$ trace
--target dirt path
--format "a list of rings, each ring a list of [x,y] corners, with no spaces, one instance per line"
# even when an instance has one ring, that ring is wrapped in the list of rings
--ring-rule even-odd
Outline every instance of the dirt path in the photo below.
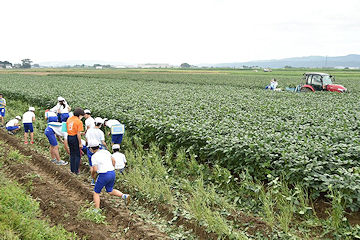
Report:
[[[4,143],[0,143],[0,157],[7,158],[11,148],[16,149],[24,156],[29,156],[28,160],[19,163],[15,162],[5,165],[3,169],[6,175],[24,185],[29,186],[29,190],[34,199],[38,200],[44,216],[48,216],[52,224],[62,224],[66,230],[76,232],[80,237],[88,236],[88,239],[169,239],[166,235],[153,226],[144,222],[141,218],[127,209],[120,198],[108,196],[102,191],[101,198],[101,207],[105,212],[107,225],[101,224],[97,224],[87,220],[79,220],[77,217],[80,207],[86,206],[86,202],[92,202],[93,187],[84,181],[84,177],[71,174],[68,165],[64,166],[58,166],[52,163],[44,156],[24,145],[17,138],[10,135],[0,129],[0,140]],[[116,204],[111,203],[115,200]]]

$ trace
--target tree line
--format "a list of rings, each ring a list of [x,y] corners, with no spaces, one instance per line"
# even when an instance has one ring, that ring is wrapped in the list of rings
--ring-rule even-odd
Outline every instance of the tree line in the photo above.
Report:
[[[28,58],[26,58],[21,60],[22,64],[18,67],[23,68],[31,68],[31,63],[34,61],[32,61]],[[8,61],[0,61],[0,68],[7,68],[7,66],[10,66],[10,68],[13,68],[15,65]]]

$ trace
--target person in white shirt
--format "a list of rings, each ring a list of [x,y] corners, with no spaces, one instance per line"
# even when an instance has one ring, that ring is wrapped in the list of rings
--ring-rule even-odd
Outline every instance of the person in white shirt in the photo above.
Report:
[[[8,131],[8,133],[13,135],[15,133],[19,130],[20,130],[20,126],[19,122],[21,119],[21,117],[20,116],[16,116],[15,119],[10,120],[6,125],[7,126],[5,126]]]
[[[91,111],[89,109],[85,109],[87,110],[84,110],[85,115],[84,116],[85,120],[86,118],[85,123],[85,130],[84,134],[86,134],[87,130],[90,128],[96,127],[95,126],[95,121],[91,116]]]
[[[35,108],[33,107],[29,107],[29,111],[25,112],[23,115],[24,136],[24,143],[27,144],[28,144],[28,133],[30,130],[30,143],[33,144],[34,144],[34,140],[33,125],[33,121],[35,121]]]
[[[277,83],[276,78],[273,78],[270,83],[270,85],[268,85],[264,88],[266,89],[275,90],[278,84],[278,81]]]
[[[125,130],[125,126],[118,121],[119,120],[112,119],[108,120],[107,118],[104,118],[104,126],[106,126],[110,128],[109,136],[111,132],[111,143],[114,144],[121,144]]]
[[[100,129],[103,123],[103,119],[99,117],[96,117],[94,121],[95,123],[95,127],[93,128],[89,128],[86,133],[85,136],[87,142],[89,142],[91,140],[95,140],[102,144],[100,144],[100,149],[104,149],[103,148],[107,149],[107,146],[105,140],[104,132]],[[92,157],[92,153],[91,151],[87,151],[87,155],[89,162],[90,167],[90,171],[92,171],[92,160],[91,162]],[[95,179],[92,179],[91,185],[95,185]]]
[[[60,122],[66,122],[69,117],[69,113],[71,110],[70,106],[69,106],[64,98],[60,96],[59,98],[58,96],[58,101],[57,105],[56,105],[49,111],[56,112],[57,114],[59,123]]]
[[[100,207],[100,194],[101,190],[105,187],[107,192],[111,195],[120,197],[124,199],[126,205],[128,205],[130,201],[130,195],[124,194],[118,190],[114,189],[113,188],[115,181],[115,159],[112,157],[110,152],[104,149],[99,148],[100,143],[96,140],[93,139],[88,142],[88,146],[89,150],[93,153],[92,160],[93,166],[93,170],[91,173],[94,179],[98,173],[98,178],[95,184],[94,191],[93,199],[95,206],[98,210]]]
[[[47,128],[46,128],[44,133],[48,139],[50,144],[50,152],[52,160],[50,161],[58,165],[65,165],[68,163],[60,159],[59,148],[56,138],[56,136],[60,137],[64,137],[64,141],[60,138],[59,138],[64,144],[65,149],[68,154],[70,154],[70,153],[67,141],[67,133],[61,131],[62,125],[61,123],[57,122],[49,122]]]
[[[119,173],[124,174],[124,170],[126,165],[126,158],[124,154],[120,152],[120,145],[118,144],[114,144],[112,147],[113,152],[112,156],[115,160],[115,170],[121,172]]]
[[[270,85],[272,90],[275,90],[277,87],[278,83],[276,79],[277,78],[274,78],[271,83]]]
[[[0,115],[1,123],[1,127],[3,127],[4,123],[5,112],[6,100],[4,99],[2,94],[0,92]]]
[[[103,119],[99,117],[96,117],[94,121],[95,125],[94,128],[91,128],[87,131],[85,136],[87,141],[94,139],[98,141],[102,145],[101,148],[104,148],[104,146],[107,150],[107,146],[105,140],[104,132],[100,129],[103,123]]]
[[[51,111],[47,109],[45,112],[45,118],[49,124],[49,122],[57,122],[58,120],[58,118],[56,112]]]

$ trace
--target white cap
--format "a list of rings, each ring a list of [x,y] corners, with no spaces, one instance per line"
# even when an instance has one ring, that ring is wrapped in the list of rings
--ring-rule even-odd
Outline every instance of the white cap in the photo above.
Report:
[[[96,117],[94,120],[95,123],[99,123],[103,124],[104,122],[104,120],[100,117]]]
[[[59,96],[58,99],[58,101],[65,101],[65,99],[63,97]]]
[[[15,119],[21,120],[21,117],[20,116],[16,116]]]
[[[104,122],[108,120],[109,119],[105,118],[103,120]]]
[[[35,111],[35,108],[33,107],[29,107],[29,111]]]
[[[112,150],[119,149],[120,149],[120,145],[119,144],[115,144],[112,146]]]
[[[88,147],[91,147],[89,148],[94,147],[98,147],[100,143],[98,143],[100,142],[94,139],[90,139],[88,142]]]
[[[83,113],[87,114],[91,114],[91,111],[88,109],[87,109],[83,111],[85,112]]]

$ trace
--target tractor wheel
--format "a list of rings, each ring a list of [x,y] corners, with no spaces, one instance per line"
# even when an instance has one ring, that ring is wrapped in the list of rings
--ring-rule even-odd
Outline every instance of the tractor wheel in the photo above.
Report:
[[[312,90],[311,89],[306,87],[302,87],[301,89],[300,87],[300,92],[312,92]]]

